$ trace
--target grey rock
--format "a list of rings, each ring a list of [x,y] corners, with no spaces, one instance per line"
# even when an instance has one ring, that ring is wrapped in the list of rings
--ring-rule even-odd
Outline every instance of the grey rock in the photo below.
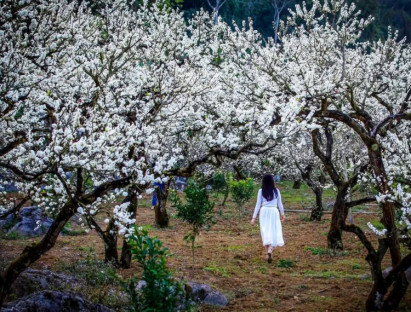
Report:
[[[84,299],[81,295],[68,292],[50,291],[39,291],[28,296],[6,304],[4,306],[1,310],[1,312],[28,312],[32,311],[51,312],[59,311],[62,312],[104,312],[112,312],[112,310],[100,304],[96,304]]]
[[[201,302],[212,305],[224,307],[228,304],[228,300],[225,296],[218,292],[208,285],[194,282],[187,282],[185,285],[186,296],[196,302]]]
[[[409,283],[411,283],[411,267],[409,267],[405,272],[406,278]],[[392,267],[387,267],[382,273],[383,277],[386,278],[389,273],[392,269]]]
[[[136,288],[136,289],[141,290],[145,287],[146,287],[147,283],[145,282],[147,281],[141,280],[137,283]]]
[[[14,235],[25,237],[31,237],[44,235],[54,220],[46,216],[42,209],[38,207],[25,207],[21,209],[17,218],[17,223],[7,232],[7,236]],[[37,221],[40,221],[40,226],[37,226]]]
[[[17,192],[18,190],[18,189],[15,185],[11,183],[12,184],[0,184],[0,191],[11,192]]]
[[[22,272],[16,280],[12,285],[11,289],[11,293],[17,297],[15,298],[19,298],[27,296],[34,292],[42,290],[64,290],[75,291],[81,287],[81,281],[78,279],[68,275],[54,273],[48,270],[37,270],[29,268]]]
[[[223,295],[218,292],[214,291],[213,291],[210,293],[205,297],[203,302],[207,304],[216,306],[220,306],[222,307],[227,306],[228,302],[227,298]]]

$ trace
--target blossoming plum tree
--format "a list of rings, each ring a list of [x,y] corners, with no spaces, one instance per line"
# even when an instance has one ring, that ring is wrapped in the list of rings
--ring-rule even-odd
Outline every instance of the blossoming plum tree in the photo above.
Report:
[[[116,233],[136,221],[128,206],[136,207],[136,196],[156,179],[161,179],[165,170],[171,170],[181,155],[181,148],[167,144],[172,141],[169,135],[175,135],[178,124],[183,118],[172,118],[187,106],[192,107],[195,97],[203,92],[202,70],[189,70],[194,64],[198,64],[195,58],[204,62],[206,58],[198,53],[193,58],[187,59],[188,47],[196,48],[188,36],[182,15],[154,5],[136,12],[130,10],[125,1],[107,2],[98,15],[85,6],[71,2],[41,1],[12,2],[2,3],[1,106],[1,167],[7,177],[17,182],[21,193],[28,195],[32,202],[55,214],[55,220],[47,233],[39,243],[28,247],[0,274],[1,300],[18,274],[53,246],[64,224],[77,212],[84,215],[90,225],[97,229],[106,244],[106,258],[117,262]],[[103,204],[128,187],[129,191],[124,202],[113,210],[114,215],[106,230],[101,229],[92,218]]]
[[[398,157],[392,166],[386,152],[391,144],[399,144],[398,129],[409,129],[411,90],[411,76],[410,66],[411,48],[403,41],[397,41],[395,36],[389,33],[386,41],[372,42],[359,42],[361,31],[371,20],[360,20],[353,4],[349,6],[342,0],[323,1],[313,1],[312,8],[298,6],[287,22],[289,33],[284,29],[281,36],[282,46],[269,48],[273,54],[280,52],[280,56],[276,56],[265,63],[274,65],[267,68],[276,84],[288,95],[288,102],[299,110],[298,115],[312,117],[314,125],[323,120],[335,121],[348,127],[358,136],[367,152],[368,160],[373,176],[373,181],[379,193],[378,198],[383,216],[381,221],[386,229],[384,237],[379,240],[379,247],[375,249],[358,226],[343,224],[343,230],[355,233],[364,245],[368,252],[367,260],[370,265],[374,282],[372,290],[367,301],[367,310],[396,308],[407,287],[403,270],[411,264],[411,253],[402,258],[400,251],[398,231],[395,221],[395,195],[401,192],[403,198],[407,198],[407,192],[403,189],[399,192],[393,189],[394,178],[387,172],[387,168],[398,165]],[[382,277],[381,260],[388,249],[394,270],[385,278]],[[408,207],[409,203],[401,201],[404,222],[410,212]],[[405,160],[409,158],[409,146],[399,145],[404,149],[397,154],[406,155]],[[279,67],[274,61],[282,59]],[[388,294],[388,289],[392,284],[394,288]]]

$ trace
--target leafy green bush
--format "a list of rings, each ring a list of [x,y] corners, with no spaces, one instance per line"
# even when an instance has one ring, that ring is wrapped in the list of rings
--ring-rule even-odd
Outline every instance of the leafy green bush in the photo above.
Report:
[[[233,201],[235,202],[238,210],[239,216],[240,218],[244,211],[244,206],[246,202],[247,202],[252,198],[254,191],[254,182],[252,178],[248,178],[244,180],[230,180],[229,183],[230,189],[232,196]]]
[[[129,236],[128,241],[131,247],[131,251],[133,259],[137,260],[140,266],[143,270],[141,278],[146,283],[140,291],[136,288],[137,284],[137,278],[133,277],[121,283],[122,287],[130,297],[131,301],[130,307],[131,311],[159,311],[170,312],[175,310],[178,300],[183,298],[183,291],[181,285],[175,281],[166,266],[166,258],[169,254],[168,250],[159,239],[150,237],[145,229],[140,230],[134,227],[134,234]]]
[[[209,199],[205,183],[202,181],[198,181],[194,179],[189,179],[188,185],[184,191],[186,202],[184,205],[175,192],[172,196],[172,201],[177,210],[177,217],[188,223],[192,226],[192,230],[184,238],[185,242],[191,243],[192,250],[193,264],[194,266],[194,248],[195,240],[202,228],[208,229],[214,222],[213,203],[209,201]]]

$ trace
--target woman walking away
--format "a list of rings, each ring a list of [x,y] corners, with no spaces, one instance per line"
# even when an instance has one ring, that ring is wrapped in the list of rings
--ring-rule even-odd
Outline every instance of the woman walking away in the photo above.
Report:
[[[262,188],[258,191],[257,200],[253,216],[251,221],[251,225],[254,225],[258,212],[259,216],[260,230],[263,244],[266,250],[268,263],[272,263],[272,254],[274,247],[283,246],[284,244],[281,221],[285,221],[284,209],[281,200],[280,191],[275,186],[274,180],[272,174],[265,174],[262,180]]]

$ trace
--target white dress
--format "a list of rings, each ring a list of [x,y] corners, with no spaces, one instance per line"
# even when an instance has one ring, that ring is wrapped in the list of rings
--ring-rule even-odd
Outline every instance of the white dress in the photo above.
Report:
[[[262,190],[260,189],[257,196],[257,200],[253,216],[254,220],[259,212],[259,217],[260,229],[262,240],[264,246],[270,245],[274,247],[283,246],[284,244],[281,221],[280,220],[280,213],[284,216],[284,210],[281,199],[280,191],[277,188],[278,197],[268,202],[262,195]]]

